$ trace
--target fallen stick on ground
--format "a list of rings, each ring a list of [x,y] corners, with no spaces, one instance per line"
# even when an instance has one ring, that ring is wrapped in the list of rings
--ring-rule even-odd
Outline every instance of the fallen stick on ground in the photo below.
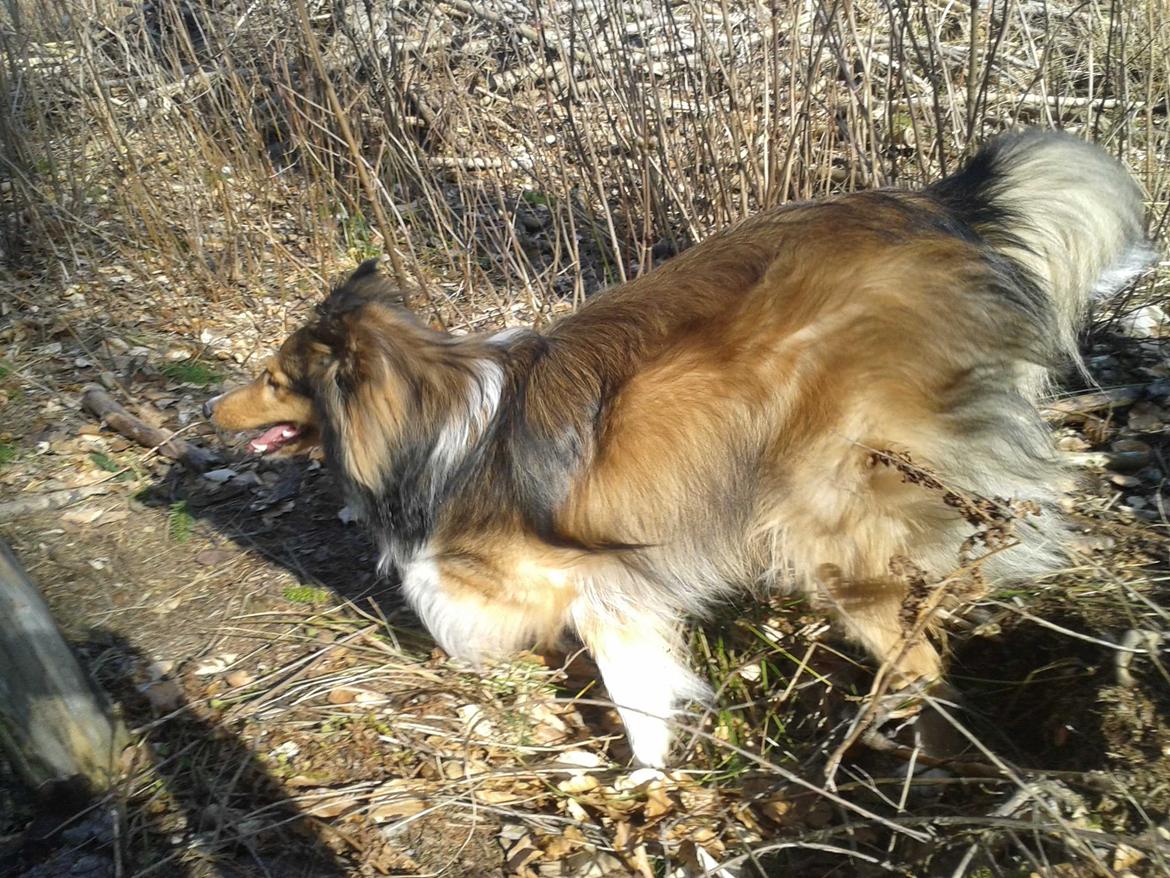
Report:
[[[37,494],[0,504],[0,521],[7,520],[38,512],[60,509],[72,505],[92,496],[109,493],[110,485],[100,484]]]
[[[221,460],[215,453],[194,445],[165,430],[152,427],[127,411],[104,390],[96,387],[86,389],[82,399],[82,408],[99,419],[112,430],[142,446],[156,450],[163,456],[180,462],[195,470],[204,471]]]

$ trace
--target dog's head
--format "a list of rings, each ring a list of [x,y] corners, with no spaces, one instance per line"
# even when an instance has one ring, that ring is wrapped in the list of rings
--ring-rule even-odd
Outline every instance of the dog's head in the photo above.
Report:
[[[339,397],[358,391],[361,385],[377,377],[386,382],[386,374],[373,375],[372,354],[384,363],[386,340],[394,336],[394,328],[400,325],[406,334],[419,328],[403,307],[404,300],[377,271],[377,260],[368,260],[318,306],[313,320],[290,335],[251,383],[207,400],[202,411],[220,429],[232,431],[260,431],[247,445],[253,453],[289,455],[308,452],[322,443],[323,421],[339,403]]]

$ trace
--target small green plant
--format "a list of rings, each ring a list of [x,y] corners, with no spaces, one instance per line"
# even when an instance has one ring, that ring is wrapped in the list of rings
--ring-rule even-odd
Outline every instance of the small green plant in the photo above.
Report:
[[[173,540],[180,543],[185,543],[190,539],[193,528],[194,520],[187,508],[187,501],[177,501],[169,506],[168,531]]]
[[[291,586],[284,589],[283,594],[285,599],[293,603],[310,605],[328,603],[332,598],[332,593],[327,589],[308,586]]]
[[[374,243],[373,236],[369,223],[362,214],[358,213],[348,216],[343,220],[342,229],[347,252],[354,261],[363,261],[381,255],[381,248]]]
[[[161,369],[162,373],[170,380],[200,387],[205,387],[219,382],[222,376],[214,369],[196,359],[193,358],[166,363]]]
[[[0,381],[1,381],[7,378],[11,371],[9,367],[2,363],[0,363]]]
[[[99,451],[90,453],[90,460],[98,469],[114,474],[114,480],[120,482],[131,481],[140,477],[141,473],[135,465],[124,466],[105,453]]]
[[[12,462],[17,457],[17,447],[13,444],[5,442],[0,442],[0,466],[4,466]]]
[[[544,193],[532,190],[525,190],[522,194],[522,198],[527,204],[535,206],[538,205],[549,206],[551,202],[550,197]]]
[[[122,469],[110,456],[102,452],[94,452],[90,454],[90,460],[95,466],[104,471],[113,473],[118,472]]]

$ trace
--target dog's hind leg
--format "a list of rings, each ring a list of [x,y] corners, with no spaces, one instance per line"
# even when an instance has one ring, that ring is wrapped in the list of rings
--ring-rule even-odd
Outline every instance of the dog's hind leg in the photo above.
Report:
[[[611,609],[601,610],[582,600],[570,610],[576,630],[592,654],[611,698],[621,715],[635,758],[646,766],[659,767],[665,766],[672,737],[670,719],[679,703],[686,700],[707,698],[709,691],[687,667],[683,658],[674,621],[635,612],[618,615]]]
[[[844,577],[833,565],[822,565],[817,576],[819,597],[827,598],[849,636],[861,643],[880,661],[892,663],[892,683],[895,689],[915,682],[930,683],[942,677],[942,663],[939,653],[927,639],[925,632],[912,632],[901,616],[907,593],[906,582],[894,576],[877,577],[866,579]]]

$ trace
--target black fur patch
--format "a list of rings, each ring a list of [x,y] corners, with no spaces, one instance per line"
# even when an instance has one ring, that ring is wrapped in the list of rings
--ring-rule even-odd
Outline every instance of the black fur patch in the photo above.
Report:
[[[1034,131],[1024,134],[1001,137],[982,149],[959,171],[925,189],[924,194],[935,201],[952,220],[949,234],[983,244],[983,254],[993,272],[995,292],[1004,297],[1044,332],[1052,330],[1056,321],[1052,303],[1040,282],[1027,267],[999,252],[1001,247],[1027,249],[1026,241],[1015,231],[1030,221],[1006,207],[1001,196],[1011,181],[1008,175],[1012,155],[1038,136]]]

